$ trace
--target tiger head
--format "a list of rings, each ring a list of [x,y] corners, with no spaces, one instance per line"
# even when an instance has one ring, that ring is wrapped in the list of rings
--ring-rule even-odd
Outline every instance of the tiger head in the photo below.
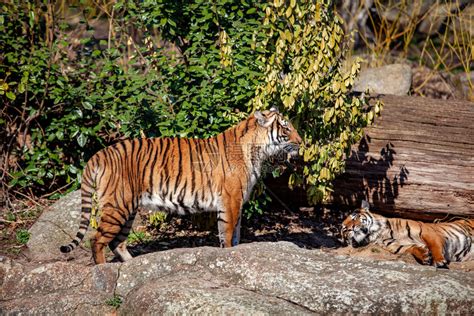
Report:
[[[368,202],[364,200],[360,209],[356,211],[350,215],[343,221],[341,230],[341,234],[343,239],[345,243],[349,244],[354,247],[363,246],[368,244],[373,238],[373,233],[378,230],[378,225],[374,222],[374,218],[373,214],[369,210],[369,206]]]
[[[274,155],[283,152],[295,157],[298,153],[300,144],[301,144],[302,140],[298,133],[289,120],[287,120],[274,106],[270,110],[262,111],[263,112],[257,111],[254,114],[257,124],[266,131],[263,141],[267,155]]]

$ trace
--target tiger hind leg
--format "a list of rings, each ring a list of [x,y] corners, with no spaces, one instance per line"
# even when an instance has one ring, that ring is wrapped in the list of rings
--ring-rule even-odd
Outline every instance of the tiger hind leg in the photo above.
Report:
[[[105,249],[120,233],[122,229],[126,223],[126,219],[124,213],[120,209],[111,207],[104,207],[102,210],[102,214],[99,226],[95,235],[91,240],[91,245],[93,258],[95,263],[97,264],[106,263],[105,253]]]
[[[441,248],[439,249],[434,249],[432,250],[433,256],[433,264],[436,268],[449,269],[448,264],[449,264],[448,260],[446,260],[443,254],[443,249]]]
[[[109,247],[113,252],[117,258],[124,262],[133,258],[127,249],[127,239],[133,224],[135,218],[136,212],[134,211],[130,216],[123,227],[118,235],[110,242]]]

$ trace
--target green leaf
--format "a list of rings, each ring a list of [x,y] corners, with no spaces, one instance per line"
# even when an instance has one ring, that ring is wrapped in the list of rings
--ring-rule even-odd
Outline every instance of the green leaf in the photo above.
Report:
[[[16,99],[16,95],[12,92],[11,91],[7,91],[6,94],[7,98],[13,101]]]
[[[81,132],[77,137],[77,139],[76,137],[78,143],[80,147],[84,147],[87,141],[88,136]]]
[[[91,103],[87,101],[83,101],[85,102],[82,102],[82,104],[85,109],[92,110],[93,107]]]

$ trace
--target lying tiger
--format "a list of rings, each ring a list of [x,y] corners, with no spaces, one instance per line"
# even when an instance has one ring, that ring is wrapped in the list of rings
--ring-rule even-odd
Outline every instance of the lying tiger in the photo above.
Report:
[[[125,261],[132,258],[126,247],[126,241],[139,206],[180,214],[211,211],[217,212],[219,239],[222,247],[229,247],[239,244],[241,211],[260,175],[263,162],[268,159],[281,153],[296,155],[302,140],[291,123],[280,114],[277,109],[273,108],[268,111],[257,111],[246,120],[216,136],[208,139],[164,138],[145,138],[123,141],[99,151],[88,162],[83,173],[81,188],[82,196],[82,212],[80,226],[76,236],[70,244],[60,247],[61,252],[66,253],[72,251],[84,237],[90,222],[93,203],[98,205],[101,215],[96,234],[91,240],[92,255],[96,264],[105,263],[104,248],[108,246],[120,260]]]
[[[474,236],[474,220],[460,220],[444,223],[427,223],[397,218],[387,218],[370,212],[368,203],[363,200],[361,209],[347,217],[343,222],[341,232],[343,239],[354,247],[374,243],[381,245],[394,254],[403,253],[411,253],[420,264],[433,265],[440,268],[448,268],[448,264],[452,261],[461,261],[470,257],[474,254],[472,243]]]

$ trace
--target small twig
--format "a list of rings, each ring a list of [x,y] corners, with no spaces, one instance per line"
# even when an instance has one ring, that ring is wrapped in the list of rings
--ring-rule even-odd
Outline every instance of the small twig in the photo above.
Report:
[[[52,195],[64,189],[73,184],[73,182],[71,182],[59,188],[52,192],[42,195],[40,198],[43,199],[47,198]]]
[[[22,196],[27,199],[31,202],[38,206],[41,206],[41,204],[37,202],[31,197],[16,190],[13,190],[14,193],[19,195]]]
[[[108,47],[109,51],[111,47],[111,41],[113,25],[114,15],[115,11],[115,7],[113,5],[112,7],[112,12],[109,18],[109,24],[108,41]]]

